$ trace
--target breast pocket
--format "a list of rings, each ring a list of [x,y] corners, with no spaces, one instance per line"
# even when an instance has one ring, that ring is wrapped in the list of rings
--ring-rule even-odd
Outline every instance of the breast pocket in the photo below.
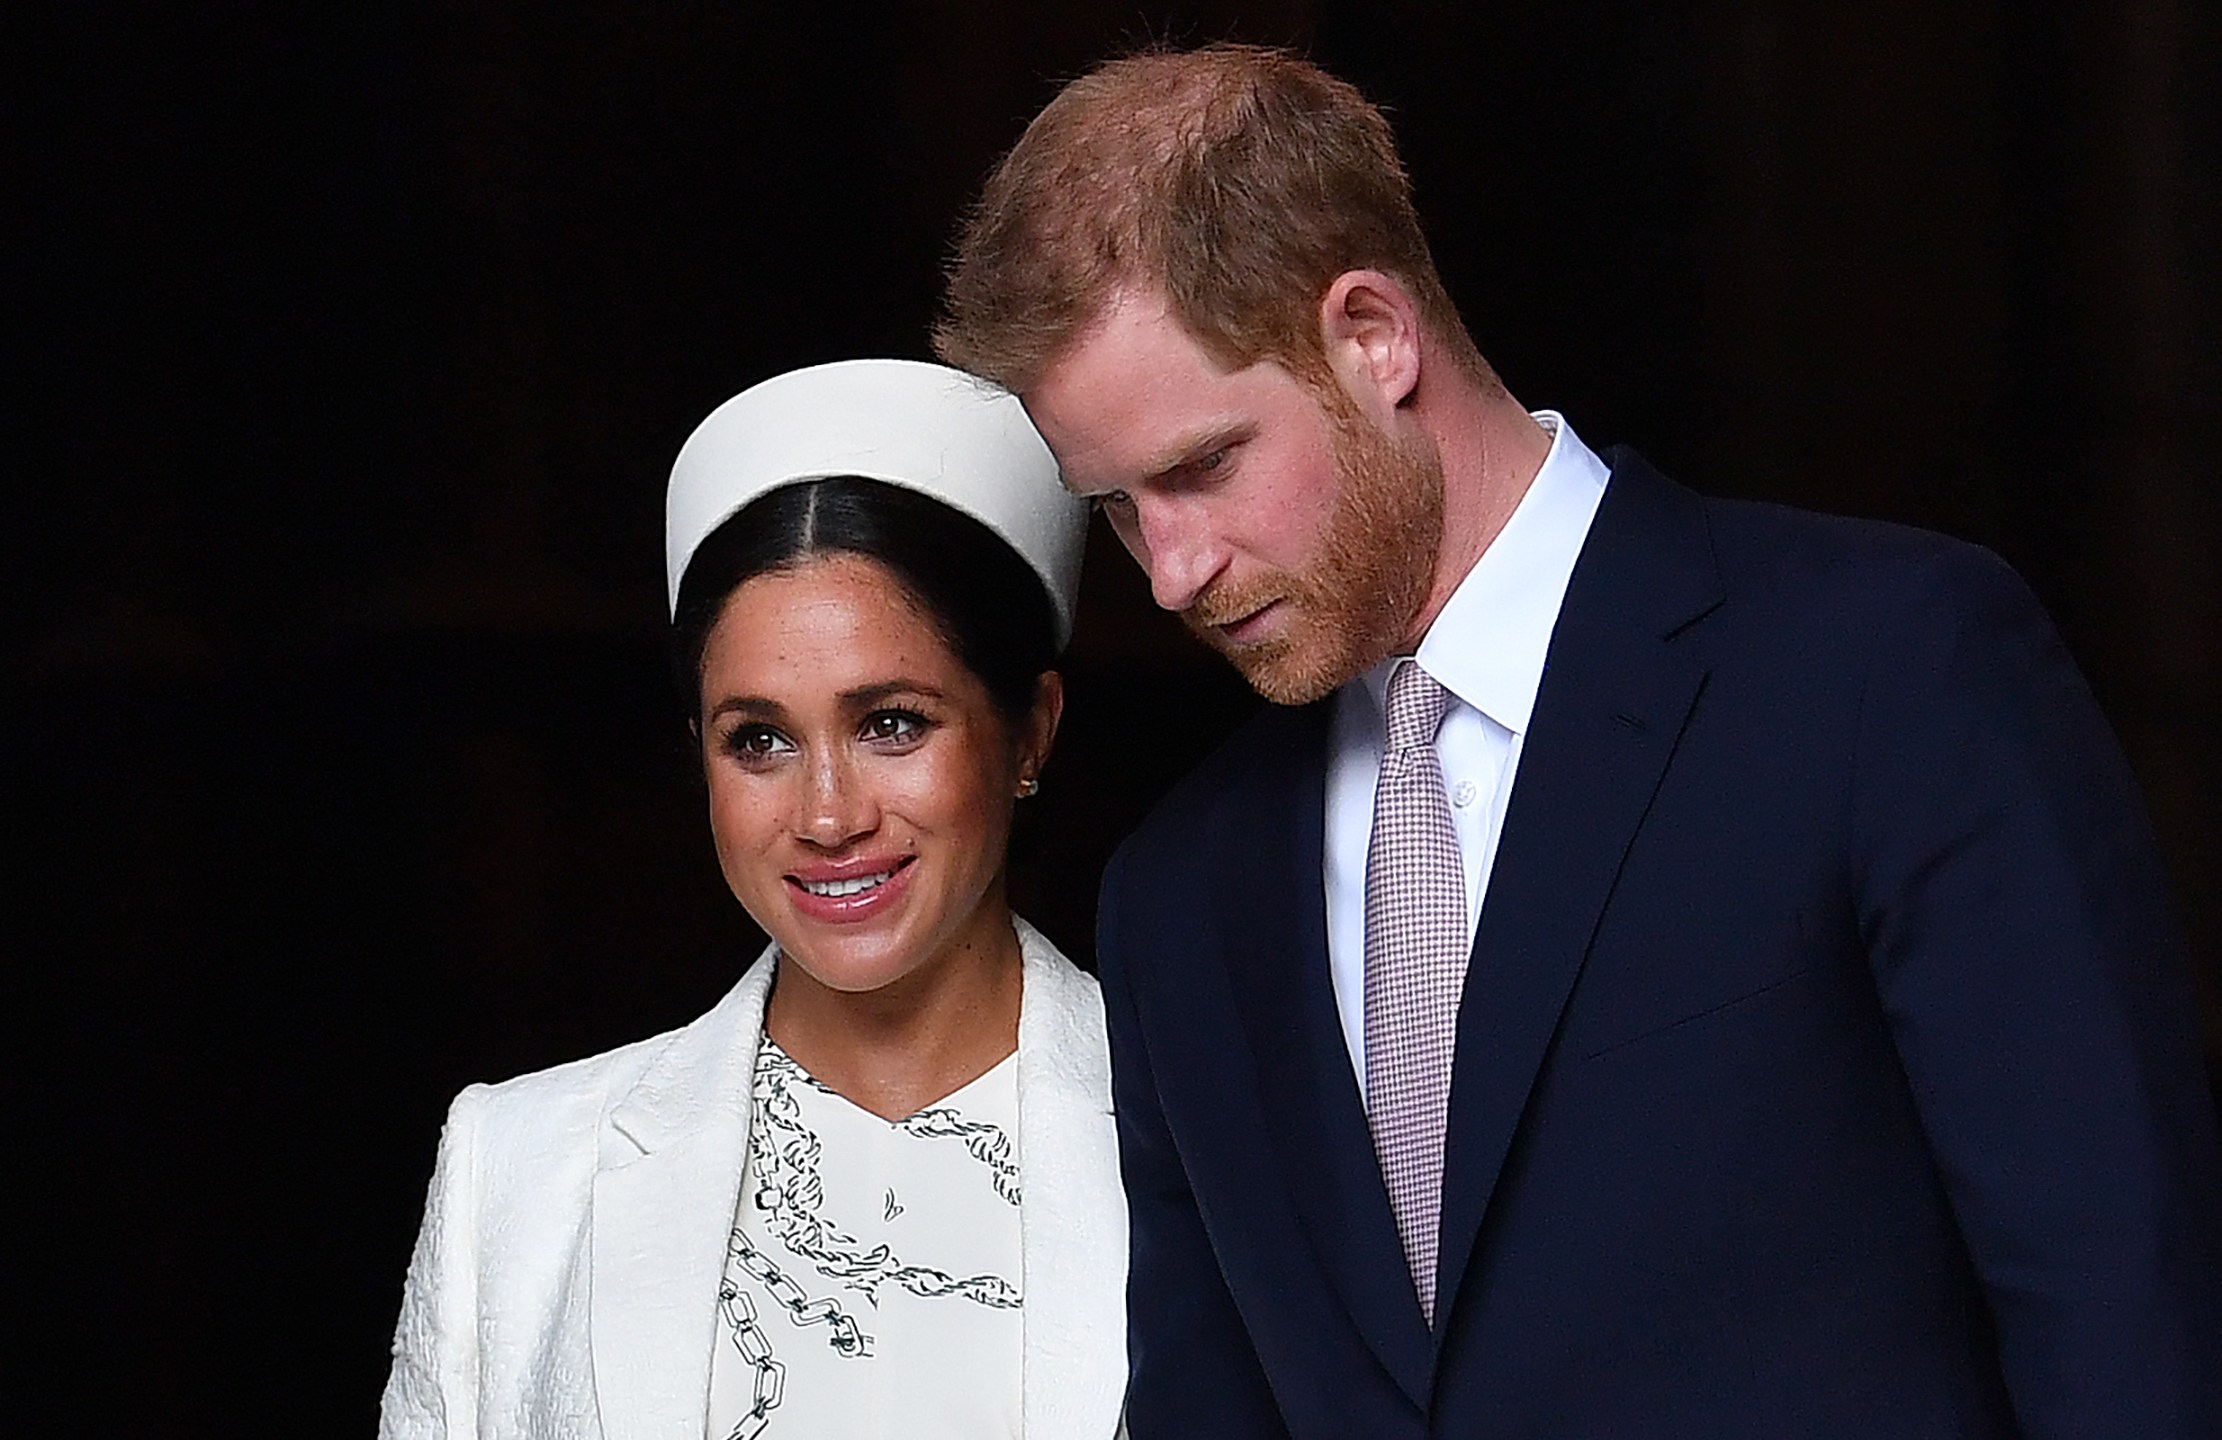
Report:
[[[1571,998],[1562,1042],[1574,1055],[1592,1059],[1684,1028],[1712,1022],[1728,1023],[1739,1009],[1753,1006],[1822,969],[1855,957],[1838,928],[1802,911],[1790,923],[1771,927],[1743,926],[1701,937],[1666,933],[1616,939],[1603,932]]]

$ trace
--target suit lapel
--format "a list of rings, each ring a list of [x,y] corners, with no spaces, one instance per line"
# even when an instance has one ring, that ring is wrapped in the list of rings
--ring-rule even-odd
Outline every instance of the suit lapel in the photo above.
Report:
[[[719,1287],[746,1154],[751,1078],[774,966],[768,950],[717,1008],[678,1034],[610,1114],[603,1136],[602,1167],[595,1176],[592,1207],[590,1324],[596,1392],[605,1434],[650,1440],[699,1440],[704,1425]]]
[[[1430,1362],[1429,1339],[1396,1232],[1340,1025],[1329,978],[1322,869],[1328,702],[1294,712],[1270,712],[1232,808],[1243,823],[1221,827],[1218,838],[1226,848],[1202,873],[1225,878],[1218,925],[1266,1103],[1263,1116],[1280,1156],[1285,1183],[1323,1267],[1370,1348],[1413,1403],[1424,1407]]]
[[[1720,584],[1701,503],[1623,450],[1576,567],[1553,636],[1480,921],[1460,1008],[1447,1140],[1438,1275],[1438,1315],[1451,1315],[1512,1139],[1617,876],[1708,677],[1701,662],[1674,647],[1673,636],[1721,602]]]
[[[611,1113],[593,1192],[591,1322],[596,1390],[605,1434],[700,1440],[716,1331],[716,1296],[746,1157],[751,1081],[773,970],[769,951],[717,1009],[680,1034]],[[1018,922],[1025,968],[1019,1040],[1020,1152],[1026,1194],[1020,1216],[1025,1287],[1023,1409],[1025,1433],[1048,1438],[1110,1435],[1117,1425],[1125,1385],[1123,1285],[1127,1240],[1110,1103],[1103,1011],[1095,987],[1030,926]]]
[[[1094,982],[1078,971],[1023,919],[1017,923],[1025,960],[1018,1045],[1019,1145],[1024,1187],[1020,1215],[1023,1275],[1022,1432],[1039,1440],[1099,1440],[1117,1430],[1126,1385],[1124,1283],[1127,1264],[1127,1226],[1119,1173],[1102,1002]]]

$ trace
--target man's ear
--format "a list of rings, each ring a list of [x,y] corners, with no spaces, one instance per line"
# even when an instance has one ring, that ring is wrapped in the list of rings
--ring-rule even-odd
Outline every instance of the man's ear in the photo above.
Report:
[[[1409,397],[1418,386],[1421,362],[1421,332],[1417,308],[1404,287],[1391,276],[1376,270],[1351,270],[1336,277],[1323,296],[1318,310],[1323,349],[1332,372],[1361,407],[1383,420]]]

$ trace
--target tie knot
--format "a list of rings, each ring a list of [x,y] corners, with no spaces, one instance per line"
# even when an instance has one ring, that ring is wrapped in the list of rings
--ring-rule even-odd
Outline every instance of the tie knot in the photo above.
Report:
[[[1386,706],[1386,749],[1390,754],[1432,744],[1453,699],[1452,694],[1414,660],[1400,661],[1392,672],[1387,689]]]

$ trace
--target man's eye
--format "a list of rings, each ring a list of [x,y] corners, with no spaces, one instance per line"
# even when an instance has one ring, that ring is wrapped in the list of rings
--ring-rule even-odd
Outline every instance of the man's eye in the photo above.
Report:
[[[1211,452],[1194,461],[1194,468],[1203,471],[1213,471],[1219,469],[1226,459],[1229,452],[1223,448]]]
[[[1121,490],[1111,490],[1096,494],[1090,497],[1093,507],[1098,511],[1112,513],[1125,513],[1132,508],[1132,499],[1128,492]]]
[[[912,740],[922,735],[927,727],[925,718],[910,711],[890,710],[875,712],[867,717],[862,728],[862,737],[867,740],[900,742]]]

